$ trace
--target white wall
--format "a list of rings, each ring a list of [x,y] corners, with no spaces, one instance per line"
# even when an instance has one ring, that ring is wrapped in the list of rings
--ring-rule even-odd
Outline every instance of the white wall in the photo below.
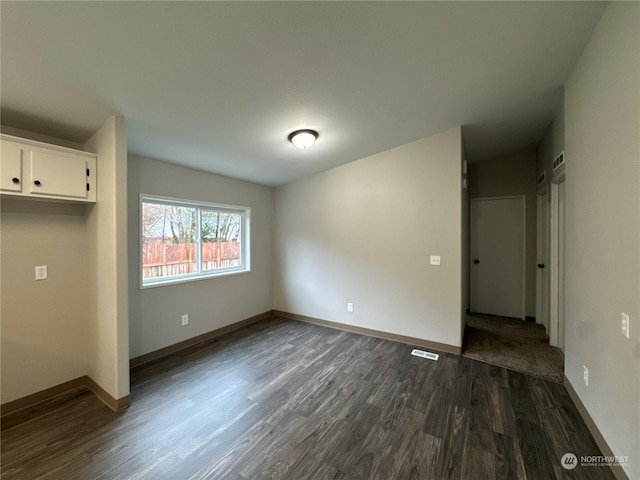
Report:
[[[85,150],[97,153],[97,197],[95,205],[87,206],[87,268],[86,273],[87,311],[87,375],[115,399],[121,399],[129,395],[127,255],[127,163],[126,120],[122,117],[112,117],[85,143]]]
[[[278,189],[276,197],[276,265],[274,281],[274,309],[297,314],[457,346],[461,346],[461,305],[462,301],[461,250],[461,129],[457,127],[440,134],[392,149],[306,178]],[[428,265],[430,254],[442,255],[442,265],[438,267]],[[346,302],[355,302],[355,313],[347,313]]]
[[[536,161],[537,167],[536,182],[538,176],[546,171],[546,180],[537,186],[538,191],[551,183],[554,178],[564,172],[564,166],[560,167],[553,173],[553,162],[565,147],[564,107],[556,116],[549,126],[542,139],[538,145],[536,151]]]
[[[475,163],[469,165],[469,198],[504,196],[525,195],[526,220],[525,283],[525,315],[535,317],[536,279],[537,262],[536,257],[536,234],[537,230],[536,219],[537,204],[536,193],[536,155],[534,149],[529,149]]]
[[[274,202],[274,189],[272,188],[140,157],[130,156],[128,173],[129,191],[129,228],[128,232],[129,252],[130,358],[133,358],[268,311],[272,310],[272,269]],[[144,289],[140,290],[139,265],[139,197],[142,193],[176,198],[251,207],[251,272],[234,275]],[[189,313],[189,325],[182,328],[179,316]]]
[[[565,373],[616,456],[629,455],[630,465],[625,469],[630,478],[640,478],[640,20],[640,4],[636,2],[614,2],[607,9],[565,87],[566,219],[566,344]],[[621,336],[620,315],[623,311],[631,316],[631,340]],[[582,365],[589,367],[589,386],[583,385]]]
[[[84,150],[84,145],[81,143],[71,141],[42,134],[21,129],[7,125],[0,125],[0,131],[4,134],[10,135],[18,137],[55,145],[61,146],[78,150]]]
[[[84,205],[78,205],[3,199],[1,205],[0,289],[1,293],[1,403],[6,403],[85,375],[86,300],[85,295],[85,248],[86,242]],[[37,265],[47,265],[48,280],[35,281],[33,268]]]

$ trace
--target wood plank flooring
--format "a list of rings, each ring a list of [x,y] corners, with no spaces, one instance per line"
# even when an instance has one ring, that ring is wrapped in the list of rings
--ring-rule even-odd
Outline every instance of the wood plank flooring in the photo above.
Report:
[[[461,357],[443,354],[437,362],[410,356],[411,346],[304,323],[276,319],[239,330],[202,346],[195,347],[132,370],[131,408],[118,414],[111,412],[90,394],[83,392],[58,405],[46,407],[30,420],[3,428],[1,442],[2,479],[101,480],[131,479],[160,480],[213,479],[516,479],[614,479],[607,467],[578,467],[570,471],[562,469],[559,458],[565,453],[597,456],[600,452],[563,386]]]

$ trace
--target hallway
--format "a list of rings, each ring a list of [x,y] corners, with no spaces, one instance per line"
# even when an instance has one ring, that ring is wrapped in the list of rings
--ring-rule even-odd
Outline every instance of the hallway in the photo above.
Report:
[[[550,346],[543,326],[535,323],[518,319],[481,314],[468,314],[463,344],[463,356],[558,383],[562,383],[564,379],[564,358],[561,350]]]

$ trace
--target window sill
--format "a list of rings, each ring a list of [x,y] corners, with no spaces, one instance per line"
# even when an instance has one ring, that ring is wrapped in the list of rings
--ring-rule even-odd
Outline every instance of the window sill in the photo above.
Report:
[[[174,277],[163,280],[159,280],[140,285],[141,290],[152,288],[185,283],[216,278],[224,277],[246,273],[250,273],[252,269],[248,268],[249,269],[236,270],[202,274],[182,277]]]

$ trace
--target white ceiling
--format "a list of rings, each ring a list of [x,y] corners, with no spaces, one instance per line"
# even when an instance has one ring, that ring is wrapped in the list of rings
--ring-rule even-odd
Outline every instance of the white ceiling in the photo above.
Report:
[[[79,142],[85,141],[112,113],[127,116],[129,152],[270,185],[278,185],[463,124],[468,159],[481,160],[535,145],[562,104],[563,86],[607,4],[592,2],[77,2],[1,2],[1,111],[3,124]],[[318,129],[321,137],[311,150],[299,151],[285,140],[289,132],[302,127]]]

